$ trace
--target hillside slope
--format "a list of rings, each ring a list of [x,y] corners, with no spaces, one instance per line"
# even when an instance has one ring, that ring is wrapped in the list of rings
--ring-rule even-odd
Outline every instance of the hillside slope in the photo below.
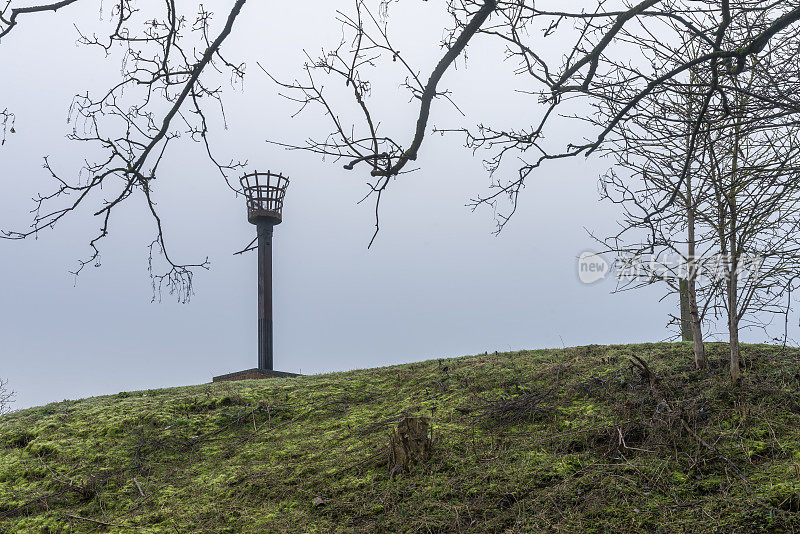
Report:
[[[724,370],[725,345],[708,346],[715,369],[711,376],[694,372],[688,344],[601,346],[483,355],[292,379],[213,384],[69,401],[21,411],[0,419],[0,532],[451,532],[750,532],[800,529],[800,351],[764,345],[743,347],[746,367],[742,388],[731,391]],[[389,474],[386,445],[392,426],[405,414],[431,416],[434,428],[433,459],[410,473]],[[658,377],[655,387],[630,363],[634,355],[645,361]]]

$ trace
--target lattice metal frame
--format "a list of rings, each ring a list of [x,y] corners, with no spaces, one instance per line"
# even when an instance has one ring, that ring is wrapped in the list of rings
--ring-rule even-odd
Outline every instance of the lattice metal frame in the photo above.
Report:
[[[280,173],[276,174],[269,171],[265,173],[256,171],[241,177],[240,181],[245,195],[249,222],[255,224],[266,219],[273,224],[279,224],[282,220],[283,199],[290,180]]]

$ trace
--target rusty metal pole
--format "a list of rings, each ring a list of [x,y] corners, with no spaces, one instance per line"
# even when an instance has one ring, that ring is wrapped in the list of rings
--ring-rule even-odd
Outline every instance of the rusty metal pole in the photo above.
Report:
[[[248,221],[257,227],[258,273],[258,368],[212,377],[214,382],[233,380],[264,378],[283,378],[299,376],[295,373],[274,370],[273,355],[272,264],[272,242],[274,226],[281,223],[284,197],[290,180],[281,174],[269,171],[265,173],[257,171],[243,175],[240,179],[241,191],[245,195]],[[246,250],[252,250],[251,243]]]
[[[273,226],[271,222],[262,219],[258,221],[257,227],[258,245],[258,369],[273,371],[273,334],[272,311],[272,248]]]

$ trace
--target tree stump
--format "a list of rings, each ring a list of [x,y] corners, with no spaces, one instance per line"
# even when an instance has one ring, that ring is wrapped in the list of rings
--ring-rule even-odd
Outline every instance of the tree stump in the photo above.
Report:
[[[390,473],[394,475],[398,470],[409,472],[412,466],[426,462],[432,457],[432,440],[430,424],[430,417],[407,417],[400,421],[397,427],[393,430],[390,443],[389,460]]]

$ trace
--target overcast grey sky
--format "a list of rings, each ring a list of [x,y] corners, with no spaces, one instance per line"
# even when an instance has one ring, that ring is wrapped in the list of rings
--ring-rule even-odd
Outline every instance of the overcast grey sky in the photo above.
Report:
[[[614,229],[615,208],[598,202],[596,182],[607,161],[576,159],[549,165],[527,185],[517,215],[498,238],[492,235],[494,224],[490,211],[471,212],[464,204],[475,194],[486,191],[489,180],[481,164],[455,136],[430,136],[417,163],[418,171],[394,181],[383,202],[381,232],[372,249],[366,249],[374,226],[371,205],[355,205],[366,190],[364,172],[350,172],[308,153],[284,151],[265,142],[269,139],[297,142],[326,133],[328,125],[316,110],[292,120],[296,107],[278,96],[276,87],[256,67],[257,61],[286,80],[300,75],[304,48],[312,53],[339,40],[341,33],[333,11],[351,9],[352,2],[311,1],[280,4],[249,2],[224,52],[249,64],[244,90],[229,90],[225,99],[229,130],[216,125],[213,135],[220,155],[250,160],[250,169],[281,170],[291,178],[282,225],[275,230],[275,367],[290,372],[317,373],[500,350],[662,340],[670,335],[664,325],[676,299],[658,302],[663,288],[612,295],[613,281],[584,286],[576,275],[576,256],[594,246],[584,227],[602,234]],[[213,268],[196,273],[194,299],[182,306],[169,297],[152,304],[146,259],[154,228],[141,202],[134,199],[118,212],[103,248],[102,267],[88,269],[76,280],[68,273],[87,252],[87,241],[101,223],[84,210],[35,240],[0,243],[0,372],[18,393],[17,407],[121,391],[203,383],[220,374],[256,366],[256,267],[254,255],[232,256],[256,234],[246,220],[242,198],[236,199],[203,157],[199,146],[187,142],[172,147],[155,190],[173,253],[186,262],[209,257]],[[119,71],[119,58],[77,46],[74,26],[102,28],[96,0],[88,0],[62,13],[31,16],[0,45],[0,107],[15,111],[17,131],[0,151],[0,228],[21,228],[30,223],[31,196],[52,186],[41,165],[44,154],[66,176],[80,168],[86,147],[68,141],[67,111],[73,94],[106,89]],[[500,51],[477,42],[470,49],[468,63],[443,78],[467,120],[444,102],[435,103],[431,124],[444,127],[489,122],[516,127],[532,123],[540,113],[535,98],[514,93],[513,65],[503,63]],[[393,3],[390,22],[399,48],[425,73],[439,59],[443,9],[440,2]],[[401,139],[410,139],[417,107],[389,76],[374,85],[374,102],[386,126]],[[230,2],[205,2],[222,16]],[[743,338],[763,342],[764,333],[752,333]],[[575,132],[554,131],[555,139]]]

